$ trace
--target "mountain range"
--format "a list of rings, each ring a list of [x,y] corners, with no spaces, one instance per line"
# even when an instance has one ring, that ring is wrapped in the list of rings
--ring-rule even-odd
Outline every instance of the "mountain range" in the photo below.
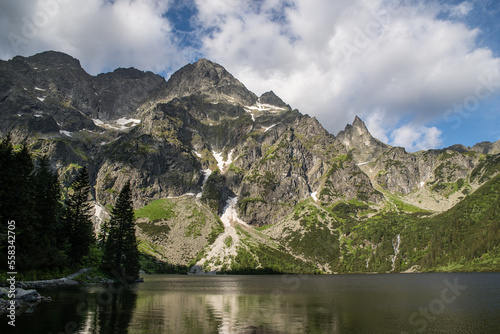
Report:
[[[145,257],[144,268],[150,271],[169,269],[194,273],[209,272],[251,273],[258,272],[320,273],[476,270],[500,270],[500,258],[500,143],[483,142],[470,147],[455,145],[447,148],[409,153],[404,148],[387,145],[372,136],[359,116],[335,136],[324,129],[318,120],[294,109],[271,91],[257,97],[221,66],[206,59],[201,59],[178,70],[167,81],[159,75],[130,68],[92,76],[85,72],[78,60],[60,52],[48,51],[29,57],[18,56],[0,63],[0,135],[10,132],[15,143],[27,142],[36,154],[48,156],[52,168],[58,171],[62,184],[67,187],[82,166],[88,167],[95,206],[95,227],[97,231],[126,181],[132,184],[140,248]]]

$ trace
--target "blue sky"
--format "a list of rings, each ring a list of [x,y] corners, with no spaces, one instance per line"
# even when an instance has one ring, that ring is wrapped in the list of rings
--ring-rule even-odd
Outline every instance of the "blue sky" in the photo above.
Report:
[[[500,8],[496,0],[352,0],[262,0],[254,1],[232,0],[88,0],[84,3],[76,0],[27,0],[23,1],[1,1],[0,6],[0,59],[8,59],[18,54],[27,56],[50,49],[65,52],[79,59],[86,70],[93,75],[120,67],[133,67],[158,73],[168,78],[175,70],[204,56],[220,64],[258,95],[271,89],[293,107],[316,118],[334,135],[358,115],[363,119],[374,136],[391,145],[406,147],[409,151],[444,147],[459,143],[470,146],[478,142],[500,140]]]

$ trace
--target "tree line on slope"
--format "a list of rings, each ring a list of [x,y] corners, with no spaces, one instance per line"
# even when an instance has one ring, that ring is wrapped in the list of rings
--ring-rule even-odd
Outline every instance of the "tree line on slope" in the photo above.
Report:
[[[131,188],[129,182],[124,186],[111,213],[111,218],[97,237],[94,232],[92,220],[90,196],[91,188],[86,167],[81,168],[68,190],[66,197],[63,201],[62,190],[57,173],[51,170],[47,156],[34,158],[26,144],[16,149],[12,143],[10,135],[6,135],[0,143],[0,265],[5,272],[17,271],[20,279],[41,279],[61,275],[80,268],[89,266],[98,268],[112,277],[133,281],[139,276],[139,255],[135,233],[134,217]],[[9,226],[13,226],[10,235],[14,232],[15,238],[8,238]]]

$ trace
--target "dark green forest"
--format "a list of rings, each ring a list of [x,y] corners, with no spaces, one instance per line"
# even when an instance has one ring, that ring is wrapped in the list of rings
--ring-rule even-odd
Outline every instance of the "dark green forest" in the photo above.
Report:
[[[91,190],[87,169],[82,166],[69,188],[65,189],[60,184],[57,173],[51,169],[47,156],[33,156],[26,144],[14,147],[9,134],[0,143],[0,218],[2,222],[0,232],[0,264],[3,272],[12,271],[18,272],[18,279],[31,280],[60,277],[85,267],[101,268],[103,274],[111,278],[126,277],[129,282],[138,278],[139,266],[130,185],[126,185],[118,197],[116,206],[112,210],[108,227],[96,239],[93,227],[90,196]],[[103,259],[121,259],[110,262]],[[10,228],[11,239],[7,237]]]

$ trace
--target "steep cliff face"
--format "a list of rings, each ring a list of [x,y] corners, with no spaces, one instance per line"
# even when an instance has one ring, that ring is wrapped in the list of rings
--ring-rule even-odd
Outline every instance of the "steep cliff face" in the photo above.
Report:
[[[202,200],[221,215],[229,197],[234,196],[238,198],[238,210],[243,220],[253,225],[265,225],[275,223],[290,213],[298,202],[313,196],[319,200],[332,202],[354,198],[379,203],[383,198],[371,185],[369,178],[363,174],[351,159],[345,159],[338,169],[338,155],[346,156],[346,149],[314,119],[294,111],[271,91],[257,98],[220,66],[203,59],[195,64],[188,65],[172,76],[167,85],[168,98],[159,100],[141,114],[141,123],[115,141],[100,148],[98,156],[103,159],[96,178],[96,189],[98,200],[104,203],[110,203],[116,191],[130,178],[136,192],[136,205],[141,206],[155,199],[186,194],[202,194]],[[211,172],[203,189],[206,170]]]
[[[26,58],[16,57],[9,61],[0,63],[0,76],[3,82],[1,86],[2,93],[1,116],[0,126],[2,131],[15,130],[14,134],[20,139],[40,133],[42,134],[57,133],[61,130],[73,131],[85,128],[93,130],[97,127],[87,115],[91,115],[97,109],[98,101],[92,83],[92,77],[81,68],[78,60],[63,54],[51,52],[47,52]]]
[[[87,74],[81,67],[79,61],[67,55],[57,52],[49,51],[30,57],[16,57],[9,61],[1,61],[0,66],[1,126],[0,131],[14,130],[19,139],[42,134],[54,138],[67,136],[73,132],[84,130],[97,131],[102,123],[92,120],[115,121],[121,118],[137,118],[137,108],[160,91],[166,89],[166,83],[163,78],[150,72],[146,73],[133,69],[118,69],[111,73],[101,74],[96,77]]]
[[[434,211],[443,211],[448,209],[465,196],[476,189],[481,183],[470,182],[471,172],[479,165],[481,158],[481,152],[494,152],[495,144],[485,143],[477,144],[473,148],[457,145],[440,150],[433,150],[410,153],[400,147],[392,147],[383,143],[372,137],[362,120],[356,116],[352,125],[347,125],[345,129],[338,134],[337,140],[344,145],[356,163],[370,179],[374,187],[378,190],[399,196],[402,200],[422,208]],[[367,193],[365,188],[362,193]]]
[[[371,135],[363,121],[357,116],[356,116],[352,124],[348,124],[343,131],[339,132],[336,139],[345,146],[347,150],[351,153],[358,164],[365,164],[374,161],[387,151],[391,147],[376,139]]]
[[[142,104],[163,93],[166,88],[166,82],[164,78],[151,72],[143,72],[133,68],[120,68],[112,72],[100,74],[93,78],[96,94],[99,99],[97,113],[94,118],[100,119],[104,121],[110,121],[122,118],[138,118],[138,111]]]

